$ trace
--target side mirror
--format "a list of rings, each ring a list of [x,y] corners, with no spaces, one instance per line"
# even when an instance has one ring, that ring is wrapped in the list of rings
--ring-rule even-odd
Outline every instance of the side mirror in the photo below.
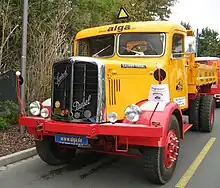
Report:
[[[170,58],[171,60],[174,59],[173,53],[171,53]]]
[[[19,84],[22,85],[23,85],[24,81],[23,77],[20,75],[19,78]]]
[[[187,36],[194,37],[192,36],[196,36],[195,35],[194,31],[190,29],[191,30],[187,30]]]

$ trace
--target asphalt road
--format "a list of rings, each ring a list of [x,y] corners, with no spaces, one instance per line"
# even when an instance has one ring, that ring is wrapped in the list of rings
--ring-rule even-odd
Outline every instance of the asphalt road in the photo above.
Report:
[[[144,188],[149,187],[176,188],[178,181],[182,188],[185,182],[187,188],[220,188],[220,149],[219,145],[220,139],[217,135],[220,135],[220,109],[216,110],[215,126],[211,134],[189,132],[185,135],[185,139],[181,143],[180,155],[177,167],[174,175],[170,182],[163,186],[152,185],[145,179],[143,171],[142,160],[141,158],[135,158],[116,156],[91,155],[90,153],[80,153],[76,160],[76,162],[67,166],[57,167],[48,166],[37,157],[32,158],[6,167],[0,168],[0,188],[63,188],[128,188]],[[210,150],[208,150],[206,144],[214,137],[215,139],[213,145],[209,144]]]

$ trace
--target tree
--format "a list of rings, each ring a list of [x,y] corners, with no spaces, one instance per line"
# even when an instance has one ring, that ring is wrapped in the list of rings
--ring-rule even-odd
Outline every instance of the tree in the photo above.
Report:
[[[125,8],[126,8],[129,13],[130,17],[128,21],[144,21],[163,20],[168,20],[169,17],[171,13],[171,7],[174,6],[177,1],[178,0],[125,0],[121,0],[117,3],[119,4]],[[114,11],[118,11],[118,9],[117,9]]]
[[[192,29],[192,25],[191,27],[190,23],[188,23],[181,21],[181,23],[179,23],[187,29],[187,30],[191,30]]]
[[[68,55],[68,49],[70,45],[71,39],[79,30],[91,27],[114,23],[118,23],[117,16],[121,6],[128,10],[130,17],[126,21],[137,21],[160,20],[164,20],[168,19],[171,12],[170,9],[176,2],[176,0],[93,0],[30,0],[29,5],[28,30],[27,72],[27,78],[26,82],[27,94],[27,104],[36,99],[42,100],[50,96],[50,92],[51,72],[51,67],[53,62]],[[7,69],[13,69],[18,70],[20,66],[21,31],[22,21],[22,6],[23,0],[1,0],[0,7],[0,65],[7,66]]]
[[[204,27],[199,35],[198,42],[198,56],[220,56],[220,42],[218,36],[219,38],[219,33],[216,31],[207,27],[205,29]]]

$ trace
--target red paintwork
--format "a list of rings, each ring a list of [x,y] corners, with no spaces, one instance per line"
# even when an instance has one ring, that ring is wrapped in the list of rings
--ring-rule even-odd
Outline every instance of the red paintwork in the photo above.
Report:
[[[128,145],[145,146],[153,146],[162,147],[166,145],[166,136],[170,117],[176,109],[179,113],[181,118],[181,111],[176,103],[169,103],[165,108],[164,112],[159,112],[155,111],[152,116],[152,111],[143,111],[142,115],[140,119],[136,124],[132,125],[125,120],[121,123],[117,123],[113,124],[109,123],[97,124],[85,124],[73,123],[61,122],[48,119],[44,119],[39,117],[31,117],[23,116],[19,117],[19,125],[22,125],[28,127],[28,131],[30,134],[34,134],[37,139],[37,135],[43,136],[44,135],[55,135],[56,133],[60,133],[78,135],[85,135],[89,138],[99,135],[114,136],[118,136],[117,141],[116,147],[116,151],[123,151],[118,149],[117,144],[125,144],[126,148]],[[160,122],[160,125],[154,126],[149,124],[150,117],[152,124],[155,122]],[[183,130],[182,119],[180,119],[181,127],[181,134],[183,138]],[[40,130],[37,131],[36,129],[38,125],[42,126]],[[123,150],[125,153],[128,150]],[[140,106],[144,101],[139,104]]]
[[[126,127],[126,124],[120,123],[113,124],[109,123],[97,124],[86,124],[70,123],[62,122],[51,120],[46,120],[42,118],[30,117],[20,117],[19,120],[19,124],[22,125],[26,126],[32,130],[36,129],[37,125],[42,125],[42,128],[43,134],[48,134],[52,135],[58,133],[70,134],[79,135],[85,135],[89,137],[87,138],[91,138],[98,135],[122,136],[144,137],[161,137],[163,133],[163,127],[156,127],[145,125],[140,126],[136,125],[129,126],[129,123]]]
[[[188,131],[192,126],[192,124],[184,124],[183,129],[183,131],[184,133]]]
[[[164,155],[164,163],[166,168],[171,168],[173,164],[176,159],[178,154],[179,140],[177,139],[176,132],[175,130],[170,130],[168,133],[166,141],[166,143]]]
[[[204,85],[200,87],[198,91],[199,91],[200,94],[213,94],[210,92],[212,92],[211,88],[212,90],[211,85],[212,84],[207,84],[209,85]]]
[[[158,79],[159,77],[158,83],[161,84],[161,76],[160,67],[158,70]]]
[[[198,94],[197,93],[193,94],[189,93],[191,94],[188,94],[188,100],[190,101],[191,100],[195,100]]]
[[[172,102],[170,102],[165,108],[163,112],[157,112],[159,111],[154,112],[154,114],[151,120],[151,122],[160,122],[160,124],[163,128],[164,126],[163,132],[163,136],[160,140],[159,146],[164,146],[166,142],[166,136],[168,128],[169,121],[171,116],[175,110],[179,113],[180,117],[179,120],[180,124],[181,138],[185,137],[184,136],[183,125],[182,117],[182,113],[179,107],[176,103]],[[141,124],[145,122],[148,124],[150,123],[149,121],[151,117],[152,113],[152,112],[147,111],[143,111],[140,120],[136,123],[140,123]],[[127,123],[127,120],[124,120],[125,123]]]
[[[20,86],[19,81],[20,83],[19,76],[16,75],[16,86],[17,92],[16,90],[17,96],[17,98],[20,104],[20,109],[22,114],[26,116],[26,114],[25,109],[21,100],[20,91]]]

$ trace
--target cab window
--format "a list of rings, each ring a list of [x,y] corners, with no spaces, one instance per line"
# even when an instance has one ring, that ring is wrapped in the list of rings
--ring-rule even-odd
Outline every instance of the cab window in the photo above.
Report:
[[[174,34],[173,37],[172,50],[172,54],[174,58],[183,57],[184,55],[184,39],[183,35],[179,34]]]
[[[78,40],[78,44],[77,55],[79,56],[98,57],[106,57],[113,56],[114,54],[114,44],[115,36],[113,35],[103,35],[99,36],[91,37],[87,38]]]
[[[121,56],[159,56],[163,55],[165,47],[165,34],[163,33],[127,33],[119,35],[118,46],[117,45],[118,53]]]

